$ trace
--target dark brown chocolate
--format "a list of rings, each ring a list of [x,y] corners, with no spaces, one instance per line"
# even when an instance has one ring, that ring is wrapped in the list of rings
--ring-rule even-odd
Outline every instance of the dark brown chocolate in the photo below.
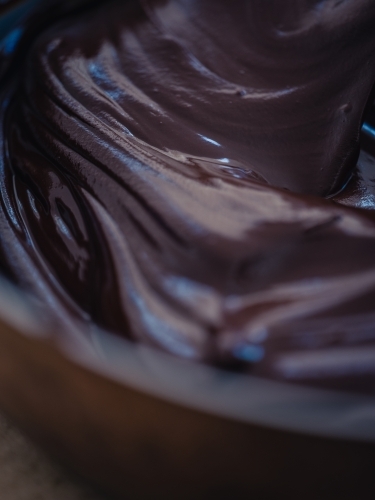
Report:
[[[371,124],[366,123],[367,142],[358,161],[360,131],[375,79],[374,0],[284,0],[262,0],[112,1],[70,17],[40,33],[30,50],[17,44],[6,60],[2,90],[2,158],[0,232],[3,267],[20,285],[45,302],[61,334],[76,328],[85,336],[99,327],[187,358],[245,370],[260,376],[375,394],[375,159]],[[21,64],[9,65],[16,53]]]

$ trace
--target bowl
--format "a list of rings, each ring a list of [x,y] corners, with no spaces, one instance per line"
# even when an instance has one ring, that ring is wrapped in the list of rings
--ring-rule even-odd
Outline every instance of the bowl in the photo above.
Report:
[[[180,360],[147,347],[134,344],[99,330],[88,339],[78,334],[63,339],[50,330],[37,305],[6,282],[0,281],[0,406],[27,434],[70,469],[119,498],[181,499],[232,498],[278,499],[284,495],[292,499],[373,499],[375,492],[374,460],[375,456],[375,398],[273,382],[248,375],[230,373],[214,368]]]

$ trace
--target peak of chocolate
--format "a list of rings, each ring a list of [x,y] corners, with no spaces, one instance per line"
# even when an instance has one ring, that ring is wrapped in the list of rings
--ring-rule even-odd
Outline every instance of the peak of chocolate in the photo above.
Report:
[[[183,114],[191,133],[175,139],[178,130],[159,139],[159,144],[190,154],[218,158],[219,154],[240,163],[246,171],[253,170],[271,185],[297,192],[326,196],[340,190],[345,185],[355,166],[359,151],[359,139],[363,114],[375,81],[374,49],[375,43],[373,24],[375,17],[375,5],[372,1],[292,0],[280,1],[244,0],[229,3],[225,0],[192,2],[184,0],[158,2],[143,0],[148,16],[163,36],[176,41],[183,52],[178,62],[160,60],[160,65],[167,64],[171,74],[177,74],[182,89],[182,96],[192,107],[183,109],[174,89],[175,79],[162,81],[163,93],[168,94],[168,110],[173,121],[173,113]],[[206,149],[192,135],[197,132],[220,145],[220,149]],[[194,58],[198,65],[191,71],[189,58]]]

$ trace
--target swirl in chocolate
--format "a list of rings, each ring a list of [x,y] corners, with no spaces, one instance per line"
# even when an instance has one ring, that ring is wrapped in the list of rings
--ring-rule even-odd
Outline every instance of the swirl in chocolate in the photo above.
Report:
[[[27,51],[24,32],[31,39],[36,17],[24,16],[19,42],[3,57],[1,191],[0,233],[3,268],[24,288],[32,292],[47,304],[63,333],[78,324],[83,336],[98,327],[160,348],[186,358],[247,370],[256,375],[375,394],[375,183],[374,142],[370,123],[366,122],[367,142],[356,168],[363,117],[375,80],[374,0],[283,0],[238,0],[234,3],[223,0],[107,1],[69,17],[43,31]],[[38,8],[42,13],[44,2],[36,2]]]

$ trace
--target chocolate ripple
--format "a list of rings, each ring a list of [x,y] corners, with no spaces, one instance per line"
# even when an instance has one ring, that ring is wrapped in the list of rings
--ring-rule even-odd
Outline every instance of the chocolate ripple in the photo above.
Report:
[[[375,6],[372,0],[290,0],[283,2],[258,0],[138,1],[112,1],[74,15],[44,31],[29,50],[21,49],[23,63],[13,69],[3,86],[0,237],[3,266],[20,286],[32,292],[48,305],[61,333],[77,325],[85,336],[98,327],[187,358],[247,371],[260,376],[375,394],[375,215],[372,194],[375,140],[371,138],[371,110],[364,145],[356,170],[361,126],[375,80],[374,35]]]

